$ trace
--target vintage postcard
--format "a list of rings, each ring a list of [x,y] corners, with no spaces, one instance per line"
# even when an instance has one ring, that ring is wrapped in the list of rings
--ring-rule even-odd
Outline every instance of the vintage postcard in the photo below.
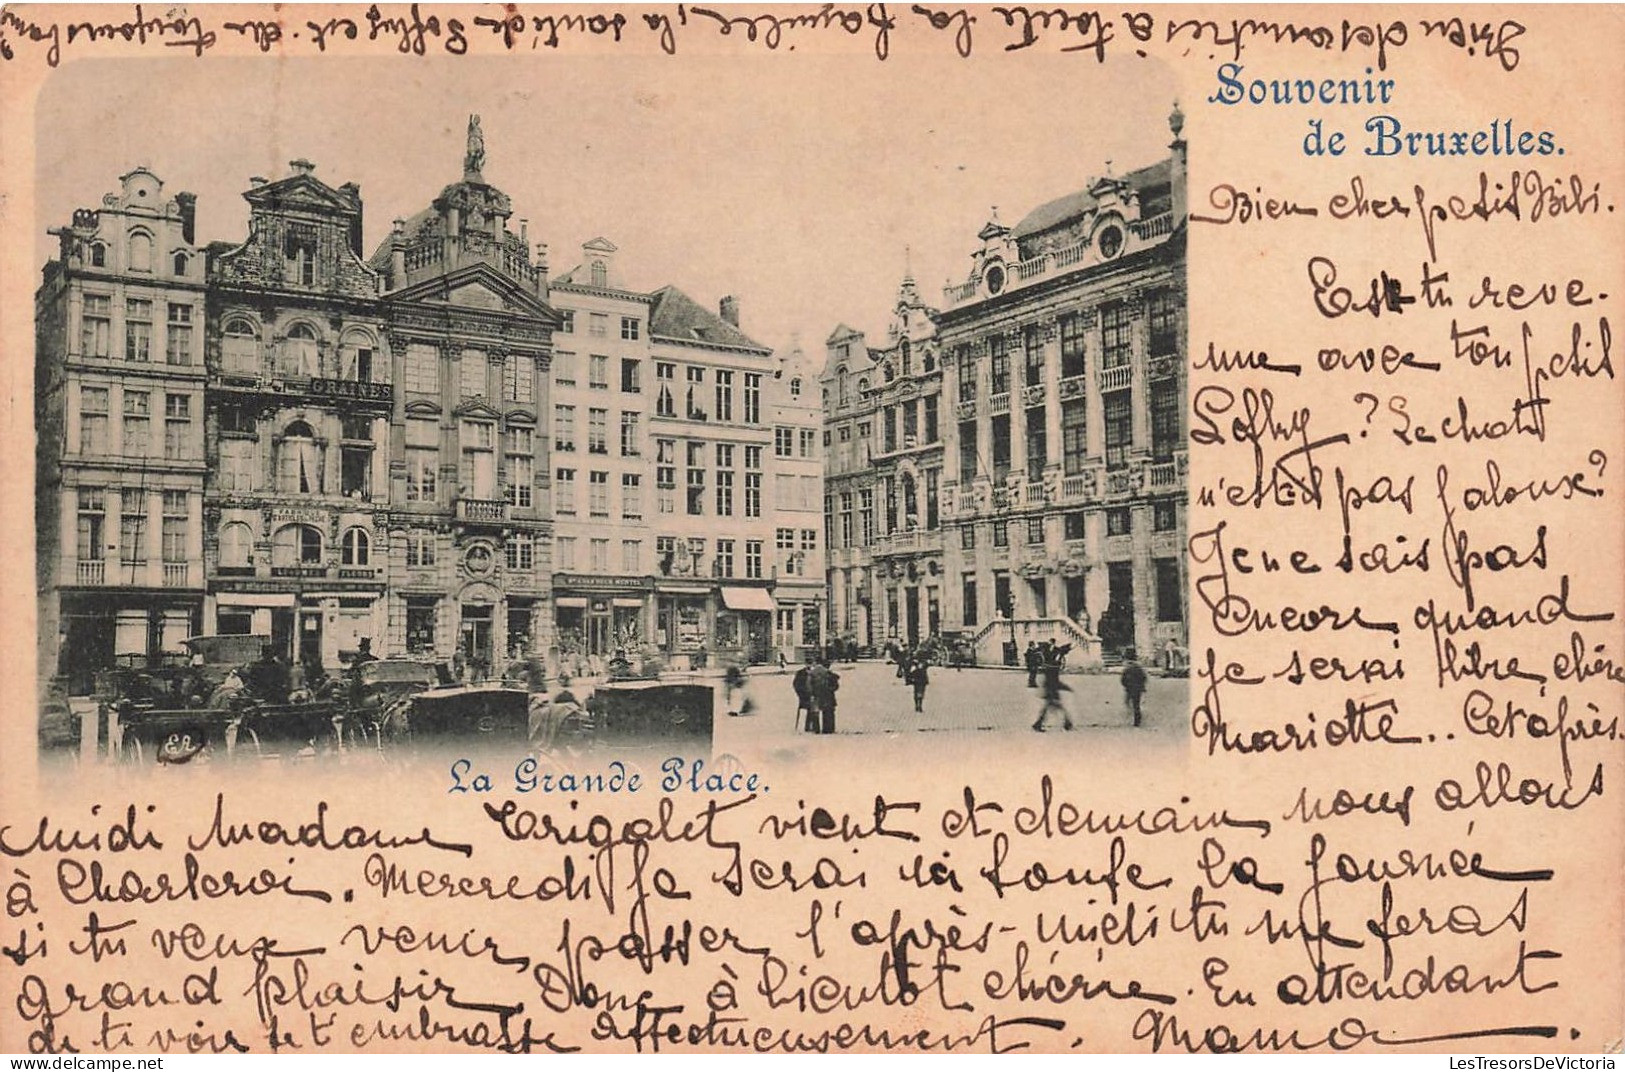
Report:
[[[1625,1016],[1621,715],[1625,715],[1625,406],[1612,335],[1625,285],[1623,12],[1616,6],[437,5],[8,6],[0,14],[5,665],[14,669],[0,720],[0,1051],[94,1055],[245,1052],[1618,1053]]]

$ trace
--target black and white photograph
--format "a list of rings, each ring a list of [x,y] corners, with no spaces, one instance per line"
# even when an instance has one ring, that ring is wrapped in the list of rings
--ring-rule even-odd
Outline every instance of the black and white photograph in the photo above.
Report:
[[[847,62],[880,103],[873,114],[797,123],[803,100],[844,61],[808,59],[804,75],[759,82],[746,62],[656,79],[627,63],[577,64],[521,93],[482,72],[390,88],[400,122],[352,129],[324,95],[321,69],[276,91],[157,64],[149,115],[134,123],[108,110],[127,64],[94,65],[51,84],[41,110],[60,137],[42,143],[36,350],[40,741],[47,754],[139,764],[382,753],[432,740],[573,754],[650,739],[733,752],[807,754],[815,736],[1184,730],[1189,638],[1185,575],[1185,144],[1181,109],[1148,65],[1111,107],[1036,117],[1017,108],[965,108],[972,84],[943,91]]]

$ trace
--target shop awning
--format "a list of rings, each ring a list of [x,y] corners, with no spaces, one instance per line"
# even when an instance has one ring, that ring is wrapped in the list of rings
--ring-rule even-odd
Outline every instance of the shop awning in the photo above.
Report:
[[[620,608],[642,608],[644,602],[640,599],[625,597],[618,597],[611,600],[612,606]]]
[[[763,611],[770,612],[775,609],[775,603],[768,590],[757,588],[723,587],[721,591],[723,603],[728,609],[738,611]]]
[[[557,596],[553,601],[556,607],[563,608],[584,608],[588,606],[588,600],[583,597],[577,597]]]

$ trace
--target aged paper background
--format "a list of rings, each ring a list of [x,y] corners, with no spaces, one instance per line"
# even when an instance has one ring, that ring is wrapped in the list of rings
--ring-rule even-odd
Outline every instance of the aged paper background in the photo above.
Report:
[[[65,39],[68,24],[135,19],[135,9],[7,8],[3,33],[3,289],[5,702],[0,1048],[366,1048],[1256,1050],[1617,1051],[1622,1025],[1620,735],[1625,577],[1619,486],[1625,408],[1610,346],[1622,288],[1620,8],[1099,9],[1112,38],[1096,49],[1100,25],[1049,20],[1022,49],[1019,12],[875,5],[853,34],[826,21],[749,37],[691,9],[666,54],[644,15],[677,19],[677,8],[629,9],[621,42],[574,33],[552,49],[471,26],[497,8],[431,11],[469,22],[467,55],[367,38],[366,8],[187,9],[218,35],[200,58],[174,40]],[[1317,208],[1318,215],[1189,226],[1190,487],[1218,493],[1190,507],[1191,659],[1192,734],[837,736],[739,755],[770,792],[576,797],[514,794],[509,755],[489,796],[449,795],[443,766],[164,769],[34,762],[30,298],[64,206],[93,205],[123,168],[150,161],[173,190],[210,187],[208,238],[242,234],[233,197],[255,168],[344,155],[352,137],[382,160],[366,174],[369,212],[403,213],[452,178],[467,113],[519,131],[519,115],[586,98],[607,129],[670,107],[678,137],[584,167],[579,146],[491,138],[492,166],[512,192],[542,174],[530,227],[548,237],[583,184],[629,191],[624,245],[680,243],[699,291],[762,293],[749,311],[808,339],[890,300],[905,243],[926,282],[964,270],[980,217],[941,220],[920,236],[905,212],[958,164],[1010,173],[1006,220],[1099,174],[1112,151],[1069,140],[1111,116],[1153,127],[1180,100],[1193,215],[1228,219],[1237,203],[1222,187]],[[781,253],[681,225],[716,189],[769,218],[827,273],[864,279],[857,309],[824,308],[753,283]],[[1562,155],[1364,156],[1367,117],[1394,115],[1408,131],[1551,131]],[[327,823],[471,846],[470,850],[205,845],[219,792],[231,822]],[[1393,78],[1389,105],[1227,105],[1210,101],[1227,61],[1258,78]],[[429,896],[377,889],[381,868],[564,883],[564,860],[593,895],[579,902]],[[603,812],[619,845],[508,839],[491,815],[507,803],[578,825]],[[186,879],[188,838],[199,839],[191,866],[321,892],[133,902]],[[309,35],[260,48],[223,22],[278,18],[293,28],[332,16],[362,28],[318,57]],[[1360,304],[1392,278],[1412,304],[1333,316],[1316,310],[1313,284],[1330,266]],[[1403,660],[1403,678],[1288,682],[1293,651],[1310,660]],[[1336,569],[1348,509],[1353,551],[1431,540],[1429,567]],[[882,130],[940,123],[934,156],[873,155]],[[1468,508],[1462,490],[1487,487],[1491,461],[1507,487],[1547,484],[1554,494]],[[1321,471],[1323,504],[1275,506],[1279,460],[1291,475]],[[128,810],[165,847],[109,852],[109,830]],[[95,862],[120,894],[65,899],[61,881]],[[819,838],[789,827],[818,807],[871,836]],[[1377,370],[1320,370],[1318,352],[1378,348]],[[1349,137],[1343,157],[1304,155],[1313,118]],[[1452,320],[1505,348],[1505,367],[1451,341]],[[667,835],[629,844],[619,823],[665,810]],[[103,838],[98,847],[29,847],[46,826]],[[1291,725],[1315,746],[1250,749],[1254,733]],[[1418,612],[1428,605],[1484,624],[1448,637]],[[980,870],[1032,879],[1037,861],[1054,886],[996,890]],[[1303,369],[1216,368],[1209,347]],[[1520,205],[1473,219],[1483,172],[1490,202],[1518,185]],[[1385,343],[1440,368],[1381,370]],[[1225,487],[1253,488],[1256,447],[1263,504],[1226,505]],[[1307,611],[1281,628],[1247,628],[1250,612]],[[775,100],[777,127],[744,103],[756,85]],[[1105,933],[1068,942],[1061,933],[1111,911]],[[1431,269],[1454,300],[1430,308],[1421,279]],[[663,185],[659,210],[631,199],[654,173]],[[127,927],[88,949],[89,917]],[[163,935],[196,924],[195,941],[162,955]],[[1461,418],[1510,426],[1464,442]],[[877,796],[892,805],[883,825],[918,839],[874,834]],[[1482,647],[1441,671],[1445,641]],[[1474,566],[1471,610],[1451,566]],[[430,165],[414,146],[421,136],[449,148]],[[896,20],[879,60],[874,16]],[[899,878],[936,862],[939,885]],[[1287,564],[1295,549],[1323,568],[1302,574]],[[1012,675],[1011,705],[1033,703]]]

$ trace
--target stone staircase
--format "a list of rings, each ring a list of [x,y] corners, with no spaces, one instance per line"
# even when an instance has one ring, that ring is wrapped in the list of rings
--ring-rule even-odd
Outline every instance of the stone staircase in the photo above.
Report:
[[[1083,631],[1074,621],[1059,617],[1047,618],[1000,618],[983,625],[972,638],[978,666],[997,666],[1003,664],[1005,646],[1013,639],[1016,646],[1017,666],[1021,666],[1020,657],[1029,642],[1044,643],[1052,641],[1059,645],[1072,644],[1066,663],[1067,670],[1096,670],[1102,667],[1102,653],[1099,638]]]

